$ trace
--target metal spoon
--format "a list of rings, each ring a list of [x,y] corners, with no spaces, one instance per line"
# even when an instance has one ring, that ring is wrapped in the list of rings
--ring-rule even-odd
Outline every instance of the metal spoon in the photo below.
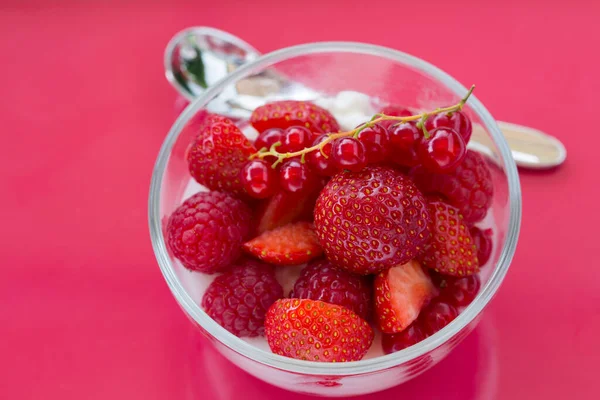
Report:
[[[192,27],[178,33],[171,40],[165,49],[164,66],[167,79],[178,92],[190,101],[201,94],[209,87],[240,66],[259,57],[260,53],[252,46],[236,36],[214,28],[204,27]],[[267,70],[238,82],[232,92],[220,97],[209,104],[211,111],[237,118],[247,118],[253,109],[269,101],[278,99],[313,100],[319,98],[319,93],[271,71]],[[512,152],[513,157],[518,166],[533,169],[545,169],[559,166],[566,160],[566,149],[558,139],[543,132],[524,126],[498,121],[499,126]],[[475,125],[469,146],[493,157],[497,156],[491,139],[481,125]]]

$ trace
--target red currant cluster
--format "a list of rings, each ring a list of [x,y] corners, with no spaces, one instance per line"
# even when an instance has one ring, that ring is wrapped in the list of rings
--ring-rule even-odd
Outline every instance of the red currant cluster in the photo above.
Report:
[[[465,159],[467,147],[472,131],[472,123],[466,114],[461,110],[473,89],[458,105],[415,115],[410,110],[397,106],[385,107],[368,122],[361,124],[351,131],[325,134],[316,133],[303,126],[292,126],[285,129],[273,128],[263,131],[256,140],[255,148],[260,149],[242,169],[242,182],[248,194],[259,199],[270,197],[280,188],[292,193],[298,192],[316,184],[320,177],[330,177],[343,170],[359,171],[369,164],[388,162],[405,167],[421,166],[434,173],[450,173]]]

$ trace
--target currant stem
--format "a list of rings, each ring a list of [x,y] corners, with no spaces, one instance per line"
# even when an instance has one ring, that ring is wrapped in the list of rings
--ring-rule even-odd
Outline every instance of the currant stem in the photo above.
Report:
[[[282,144],[279,142],[274,143],[268,151],[264,148],[251,155],[250,159],[258,158],[262,159],[269,156],[278,158],[271,166],[275,168],[286,159],[300,156],[303,163],[305,155],[313,151],[318,150],[324,155],[323,148],[326,144],[338,138],[347,137],[352,137],[356,138],[361,131],[377,123],[385,121],[397,121],[397,124],[404,122],[418,121],[417,124],[423,131],[425,137],[430,136],[425,127],[425,121],[430,116],[442,113],[450,113],[462,110],[475,88],[473,84],[466,95],[456,104],[452,106],[442,108],[438,108],[432,111],[405,117],[388,116],[380,113],[376,114],[367,122],[350,131],[335,133],[328,133],[326,138],[315,145],[298,151],[292,152],[280,153],[275,148]]]

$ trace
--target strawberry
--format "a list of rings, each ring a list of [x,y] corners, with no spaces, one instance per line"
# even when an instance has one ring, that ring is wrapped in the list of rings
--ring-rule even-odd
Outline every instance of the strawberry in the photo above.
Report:
[[[375,165],[371,165],[358,172],[341,172],[334,176],[327,184],[318,198],[314,213],[315,227],[320,242],[329,260],[334,264],[355,273],[364,274],[376,273],[396,265],[403,264],[414,258],[429,240],[430,217],[425,198],[409,178],[392,168]]]
[[[429,202],[429,208],[432,219],[432,238],[419,258],[423,265],[442,274],[457,276],[471,275],[479,271],[479,266],[476,246],[471,234],[458,209],[442,201],[434,200]]]
[[[313,132],[320,133],[336,132],[340,131],[339,125],[333,115],[326,110],[312,103],[306,101],[284,100],[266,104],[255,109],[251,115],[250,122],[259,133],[271,128],[276,128],[285,129],[297,125],[304,126]]]
[[[276,301],[269,309],[265,319],[265,335],[272,351],[277,354],[297,359],[327,362],[336,362],[357,361],[363,358],[373,342],[374,333],[368,323],[350,310],[343,307],[316,300],[304,299],[284,299]]]
[[[250,155],[257,151],[235,124],[227,118],[219,116],[210,116],[201,125],[199,133],[193,142],[187,156],[189,170],[193,178],[201,184],[212,190],[226,191],[238,195],[245,194],[240,178],[240,172]]]
[[[265,262],[277,265],[299,265],[307,262],[322,255],[322,251],[311,223],[307,222],[297,222],[266,232],[248,242],[243,245],[243,249],[250,254]]]
[[[416,320],[422,308],[437,294],[437,290],[428,275],[417,261],[413,260],[405,264],[399,265],[379,273],[375,279],[375,302],[376,320],[381,331],[388,334],[401,332]]]
[[[258,206],[255,218],[256,222],[256,233],[259,234],[281,227],[290,223],[303,220],[310,221],[312,218],[314,207],[319,190],[305,190],[295,193],[291,193],[284,190],[279,191],[272,197],[261,202]]]

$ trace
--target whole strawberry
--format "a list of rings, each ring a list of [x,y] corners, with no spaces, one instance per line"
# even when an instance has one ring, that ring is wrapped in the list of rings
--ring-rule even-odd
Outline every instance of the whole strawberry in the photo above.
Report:
[[[284,100],[266,104],[255,109],[252,114],[250,120],[251,124],[257,131],[262,132],[271,128],[276,128],[285,129],[296,125],[303,126],[316,133],[321,133],[338,132],[340,129],[338,123],[330,112],[312,103],[306,101]]]
[[[166,235],[167,243],[176,258],[178,258],[187,269],[207,273],[212,273],[225,269],[241,255],[241,246],[250,231],[251,212],[249,208],[240,200],[227,193],[217,192],[201,192],[191,197],[179,206],[169,218],[166,229]]]
[[[410,174],[419,188],[426,194],[441,194],[452,205],[458,208],[467,223],[472,224],[483,219],[492,203],[493,191],[493,183],[491,173],[484,159],[479,153],[468,150],[464,160],[453,172],[446,174],[437,174],[429,172],[422,167],[414,167]]]
[[[432,217],[432,236],[424,251],[418,258],[425,266],[443,274],[455,276],[462,276],[474,274],[479,270],[476,247],[469,230],[458,209],[439,200],[434,200],[429,203],[430,213]]]
[[[269,307],[277,300],[283,297],[283,289],[276,279],[272,267],[254,260],[243,260],[231,269],[216,278],[207,289],[202,300],[202,307],[210,317],[230,332],[239,337],[252,337],[264,334],[264,318]]]
[[[354,274],[334,266],[327,260],[323,259],[311,262],[308,266],[303,269],[292,290],[289,296],[291,298],[296,298],[318,300],[342,306],[352,310],[363,319],[367,320],[369,316],[371,308],[371,296],[372,298],[371,280],[367,277]]]
[[[324,302],[307,299],[283,299],[275,302],[268,311],[265,321],[265,335],[272,351],[277,354],[297,359],[326,362],[336,362],[357,361],[363,358],[373,342],[374,333],[369,324],[352,311],[342,307]]]
[[[250,155],[257,151],[235,124],[227,118],[219,116],[211,116],[201,125],[199,133],[193,142],[187,154],[188,165],[190,173],[196,181],[210,189],[224,191],[238,195],[245,194],[240,178],[240,172]]]
[[[342,172],[334,176],[323,189],[317,201],[315,209],[315,229],[320,242],[328,258],[333,264],[355,273],[366,274],[376,273],[392,266],[405,263],[417,256],[429,239],[430,218],[424,197],[411,180],[393,168],[373,165],[354,173]]]

